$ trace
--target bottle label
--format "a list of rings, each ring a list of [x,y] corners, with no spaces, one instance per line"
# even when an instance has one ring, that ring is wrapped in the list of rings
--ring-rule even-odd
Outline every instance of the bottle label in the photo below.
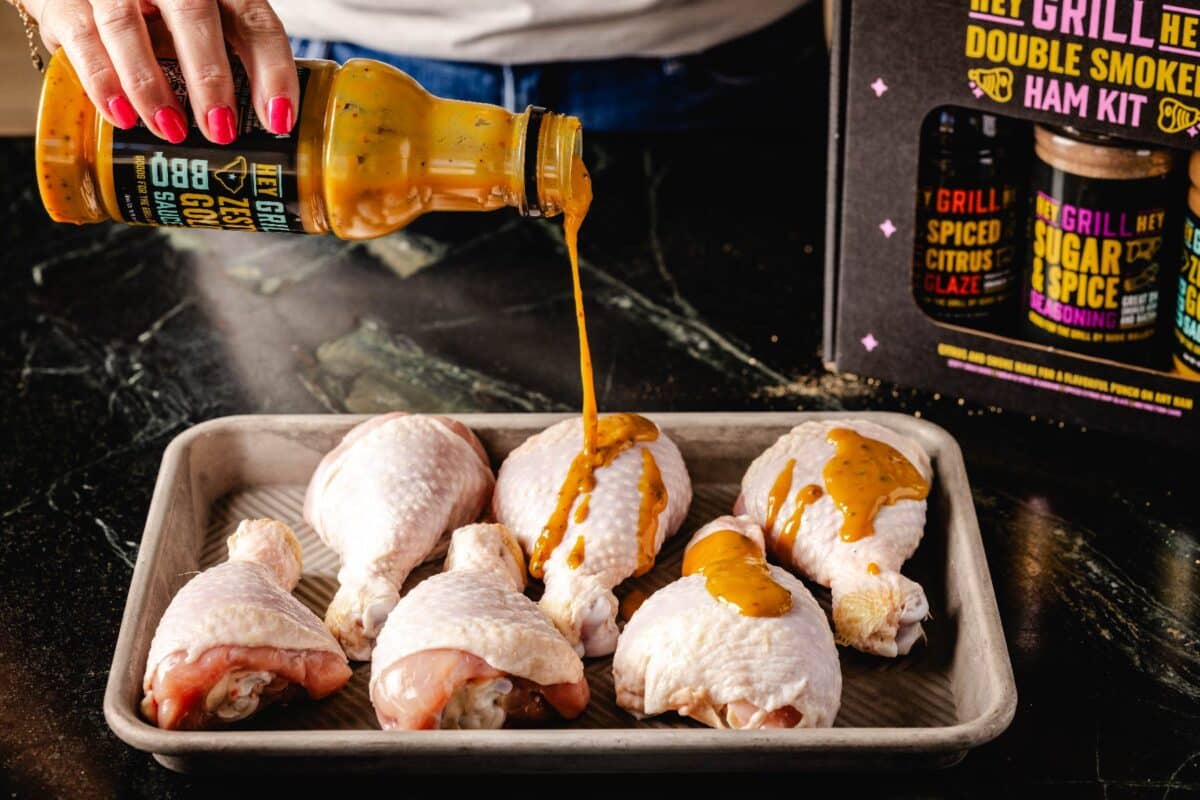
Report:
[[[968,186],[929,185],[920,187],[918,194],[918,219],[914,271],[914,292],[922,307],[939,317],[957,318],[987,315],[1014,295],[1018,192],[1016,187],[997,182]]]
[[[253,107],[248,79],[240,64],[233,64],[237,137],[231,146],[217,146],[203,137],[192,115],[181,69],[176,61],[159,61],[189,120],[188,136],[181,144],[172,144],[155,136],[141,120],[130,130],[113,129],[111,155],[113,184],[122,219],[132,224],[272,232],[305,232],[299,212],[297,173],[298,124],[289,135],[275,135],[261,126]],[[302,99],[310,70],[298,66]]]
[[[1189,209],[1185,217],[1182,267],[1178,279],[1178,293],[1174,331],[1176,356],[1189,369],[1200,373],[1200,221],[1193,210]]]
[[[1038,160],[1034,170],[1030,255],[1023,316],[1043,340],[1084,345],[1090,352],[1121,351],[1119,345],[1147,341],[1156,334],[1162,254],[1167,213],[1162,200],[1170,195],[1167,176],[1121,180],[1089,178],[1064,172]]]

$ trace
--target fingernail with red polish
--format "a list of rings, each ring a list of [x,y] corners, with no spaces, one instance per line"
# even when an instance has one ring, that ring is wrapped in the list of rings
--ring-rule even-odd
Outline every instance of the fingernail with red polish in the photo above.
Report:
[[[289,133],[293,125],[293,111],[290,99],[285,96],[278,96],[271,99],[268,104],[268,118],[269,128],[273,133],[281,135]]]
[[[157,128],[168,141],[174,144],[178,144],[184,141],[187,135],[187,128],[183,117],[179,111],[170,107],[164,107],[155,112],[153,119]]]
[[[132,106],[126,97],[122,95],[118,95],[108,100],[106,105],[109,112],[117,126],[122,129],[128,129],[133,127],[137,121],[137,116]]]
[[[217,144],[226,145],[232,143],[236,136],[236,126],[235,119],[232,109],[226,106],[220,106],[207,111],[207,123],[210,135]]]

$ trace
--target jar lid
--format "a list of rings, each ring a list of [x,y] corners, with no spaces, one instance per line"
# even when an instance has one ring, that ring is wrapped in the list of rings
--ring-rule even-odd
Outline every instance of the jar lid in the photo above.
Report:
[[[1057,126],[1037,124],[1035,128],[1035,153],[1042,161],[1064,171],[1085,177],[1112,179],[1135,179],[1161,176],[1169,173],[1176,165],[1176,153],[1170,149],[1149,147],[1143,144],[1089,131],[1083,131],[1072,126]]]

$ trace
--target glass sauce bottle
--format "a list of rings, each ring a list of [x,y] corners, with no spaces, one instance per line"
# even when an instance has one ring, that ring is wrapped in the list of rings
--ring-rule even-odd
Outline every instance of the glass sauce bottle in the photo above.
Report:
[[[115,129],[95,112],[66,56],[60,51],[49,61],[40,102],[36,146],[37,177],[43,203],[53,220],[81,224],[112,220],[139,224],[319,234],[331,232],[344,239],[369,239],[400,229],[428,211],[488,211],[511,205],[527,216],[554,216],[571,203],[572,187],[582,184],[572,170],[582,170],[580,120],[533,107],[516,114],[497,106],[435,98],[402,71],[370,59],[354,59],[343,65],[317,60],[297,60],[302,95],[293,132],[280,137],[262,128],[254,112],[245,72],[234,64],[238,140],[228,147],[207,142],[191,118],[187,140],[176,146],[156,137],[140,122],[130,130]],[[162,67],[185,108],[189,107],[178,62],[162,60]]]
[[[934,110],[923,124],[917,200],[916,240],[914,244],[913,293],[921,309],[937,320],[1000,331],[1009,319],[1017,285],[1016,256],[1019,246],[1019,157],[1014,148],[1019,122],[968,109],[948,107]]]

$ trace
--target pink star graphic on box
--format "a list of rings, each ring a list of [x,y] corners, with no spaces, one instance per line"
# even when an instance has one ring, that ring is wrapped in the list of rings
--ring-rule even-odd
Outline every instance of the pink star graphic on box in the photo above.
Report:
[[[969,87],[976,98],[981,98],[984,94],[983,90],[979,87],[974,80],[968,82]]]
[[[877,97],[881,97],[884,93],[888,91],[888,87],[881,77],[877,77],[875,81],[869,85],[871,86]]]
[[[895,233],[897,229],[890,219],[885,219],[885,221],[878,226],[885,236],[886,238],[890,238]]]
[[[865,349],[870,353],[880,345],[878,341],[871,332],[866,335],[860,341]]]

